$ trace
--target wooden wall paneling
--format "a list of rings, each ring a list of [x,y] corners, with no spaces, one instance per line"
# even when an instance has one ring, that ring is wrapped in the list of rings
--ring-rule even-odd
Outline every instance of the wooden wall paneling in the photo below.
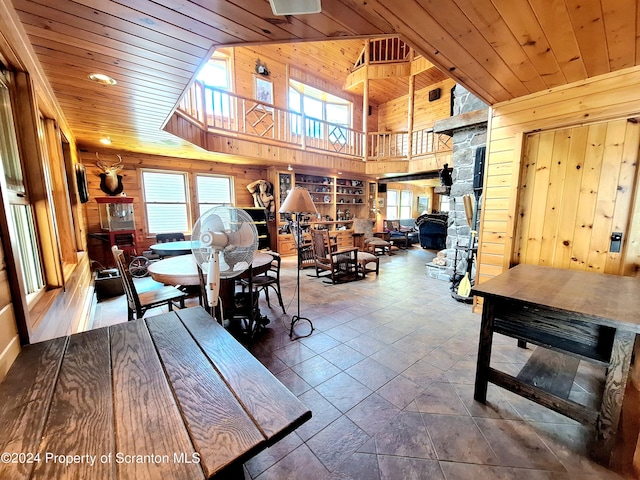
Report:
[[[624,118],[638,115],[637,88],[631,87],[640,82],[640,68],[635,67],[613,74],[606,74],[598,78],[579,82],[565,87],[554,88],[543,94],[539,93],[493,106],[491,113],[485,183],[489,186],[499,174],[511,175],[514,192],[508,201],[484,196],[484,212],[501,207],[507,210],[509,220],[506,233],[481,230],[480,236],[484,246],[489,238],[495,243],[504,245],[505,263],[504,268],[508,268],[509,262],[516,250],[514,238],[509,239],[509,229],[516,224],[519,194],[517,190],[519,183],[521,153],[518,139],[528,132],[583,125],[587,119],[591,124],[613,118]],[[566,205],[559,218],[558,241],[573,240],[574,221],[570,233],[566,221],[570,214]],[[581,129],[572,134],[569,156],[580,158],[580,149],[586,148],[580,139]],[[582,164],[579,169],[573,160],[567,166],[567,184],[574,182],[568,176],[582,175],[583,170]],[[490,278],[489,269],[484,268],[482,247],[479,253],[479,281]],[[634,260],[626,253],[624,262],[632,262],[627,271],[633,271]],[[558,251],[556,263],[569,265]],[[579,195],[579,191],[565,190],[564,196]],[[638,206],[634,203],[630,208],[634,216]],[[625,248],[636,249],[636,245],[632,242]],[[631,224],[633,228],[636,217],[632,217]],[[514,232],[514,237],[518,236],[519,232]]]
[[[585,270],[589,267],[587,262],[591,237],[590,231],[592,228],[596,205],[599,179],[601,172],[605,141],[607,129],[607,124],[598,124],[588,128],[587,144],[582,171],[582,181],[577,203],[578,207],[576,213],[572,245],[572,261],[568,267],[572,269]]]
[[[580,88],[559,87],[551,90],[546,95],[534,94],[515,101],[505,103],[503,111],[493,119],[498,138],[507,135],[515,130],[534,131],[542,124],[550,128],[556,128],[578,124],[591,123],[601,120],[625,117],[638,111],[632,107],[640,101],[640,93],[637,88],[638,67],[607,75],[579,83]],[[582,117],[576,118],[576,106],[578,102],[582,110]],[[499,131],[506,127],[505,134]]]
[[[623,154],[623,160],[620,178],[626,183],[630,183],[634,187],[626,191],[619,191],[617,194],[624,197],[629,196],[629,206],[630,216],[626,236],[627,238],[623,246],[623,256],[622,275],[636,276],[640,275],[640,169],[637,164],[637,159],[634,163],[632,159],[640,156],[638,149],[632,149],[631,145],[640,143],[638,137],[640,129],[634,127],[631,131],[634,136],[633,140],[626,145]],[[614,228],[619,232],[618,228],[622,223],[618,218],[618,206],[616,205],[614,216]],[[640,459],[640,450],[637,457]],[[632,174],[630,170],[636,170]],[[628,178],[632,179],[629,181],[625,180]],[[638,349],[640,352],[640,343]]]
[[[571,135],[563,131],[556,131],[553,140],[553,150],[549,170],[548,187],[546,191],[546,210],[540,211],[537,205],[533,207],[539,210],[539,215],[543,215],[541,243],[538,264],[543,265],[553,266],[555,262],[555,253],[562,248],[562,242],[558,237],[558,219],[564,205],[564,200],[568,200],[564,195],[564,189],[566,182],[566,173],[571,139]]]
[[[604,273],[621,274],[622,254],[610,252],[610,234],[614,231],[613,224],[615,210],[618,210],[618,219],[625,226],[621,230],[624,236],[628,231],[629,209],[629,196],[624,197],[618,195],[618,191],[629,191],[633,189],[633,183],[623,183],[620,175],[622,168],[624,147],[631,141],[627,136],[628,127],[637,128],[635,124],[628,123],[626,119],[608,123],[604,147],[601,173],[597,189],[598,193],[591,231],[604,233],[600,235],[592,235],[587,261],[588,269]],[[634,181],[634,174],[627,179]],[[638,149],[637,142],[634,146],[634,151]]]
[[[452,80],[448,79],[444,81],[434,84],[416,91],[414,119],[414,130],[426,128],[431,128],[436,120],[450,118],[451,89],[456,83]],[[430,102],[428,92],[436,88],[441,88],[441,95],[438,100]]]

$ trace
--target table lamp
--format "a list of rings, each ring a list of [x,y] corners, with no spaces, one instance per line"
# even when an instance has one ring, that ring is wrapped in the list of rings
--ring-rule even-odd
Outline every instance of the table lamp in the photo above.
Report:
[[[295,187],[289,193],[279,210],[280,213],[288,213],[296,215],[297,240],[296,245],[298,256],[297,289],[297,315],[292,317],[289,337],[293,338],[294,325],[301,320],[308,321],[311,326],[311,331],[303,337],[310,336],[314,329],[313,325],[310,319],[300,316],[300,276],[301,254],[299,241],[301,243],[301,230],[300,221],[302,214],[312,214],[317,215],[318,213],[309,193],[309,191],[302,187]]]

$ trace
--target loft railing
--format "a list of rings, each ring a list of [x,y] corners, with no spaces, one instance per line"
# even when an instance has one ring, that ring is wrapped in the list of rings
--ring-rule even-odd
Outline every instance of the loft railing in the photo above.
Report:
[[[432,130],[426,129],[411,132],[378,132],[368,133],[366,140],[364,133],[345,126],[309,117],[290,110],[278,108],[271,104],[248,98],[208,86],[196,81],[185,94],[178,107],[179,113],[206,131],[226,133],[275,142],[303,150],[313,150],[367,160],[409,159],[443,151],[451,151],[451,137],[441,134],[434,134]]]
[[[364,47],[352,69],[353,71],[366,64],[366,56],[368,50],[369,60],[369,64],[391,63],[406,62],[410,60],[411,47],[400,39],[395,37],[378,39],[369,41],[368,48]]]
[[[210,131],[220,131],[283,142],[302,149],[312,149],[360,158],[364,157],[364,134],[349,127],[306,116],[296,112],[276,107],[272,104],[236,95],[223,90],[204,85],[200,82],[196,81],[183,98],[178,108],[181,113],[196,121],[203,129]]]

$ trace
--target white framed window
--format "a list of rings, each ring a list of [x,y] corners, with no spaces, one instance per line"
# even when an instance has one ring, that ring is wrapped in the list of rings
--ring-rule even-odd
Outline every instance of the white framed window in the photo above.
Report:
[[[405,219],[412,218],[412,206],[413,196],[411,190],[402,190],[400,193],[400,213],[399,211],[400,217],[398,218]]]
[[[187,189],[187,173],[143,170],[142,175],[143,191],[148,233],[152,234],[176,232],[189,232],[191,228]]]
[[[200,216],[208,210],[216,206],[229,206],[233,204],[234,193],[233,190],[233,178],[228,176],[208,175],[196,175],[196,193],[198,205],[198,215]]]
[[[386,220],[393,220],[398,219],[399,195],[399,190],[389,189],[387,191],[387,211]]]
[[[387,215],[386,219],[389,220],[412,218],[412,201],[413,195],[411,190],[403,190],[389,189],[387,192]]]
[[[450,210],[450,197],[446,195],[440,195],[440,206],[439,208],[440,212],[449,212]]]

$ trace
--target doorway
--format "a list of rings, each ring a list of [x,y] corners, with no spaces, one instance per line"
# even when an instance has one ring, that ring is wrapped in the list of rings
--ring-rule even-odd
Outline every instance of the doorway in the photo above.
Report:
[[[621,119],[607,122],[530,134],[526,137],[518,200],[516,236],[512,264],[524,263],[623,275],[625,269],[625,254],[630,232],[636,186],[640,125],[633,120]],[[621,233],[621,240],[617,246],[612,238],[613,233]]]

